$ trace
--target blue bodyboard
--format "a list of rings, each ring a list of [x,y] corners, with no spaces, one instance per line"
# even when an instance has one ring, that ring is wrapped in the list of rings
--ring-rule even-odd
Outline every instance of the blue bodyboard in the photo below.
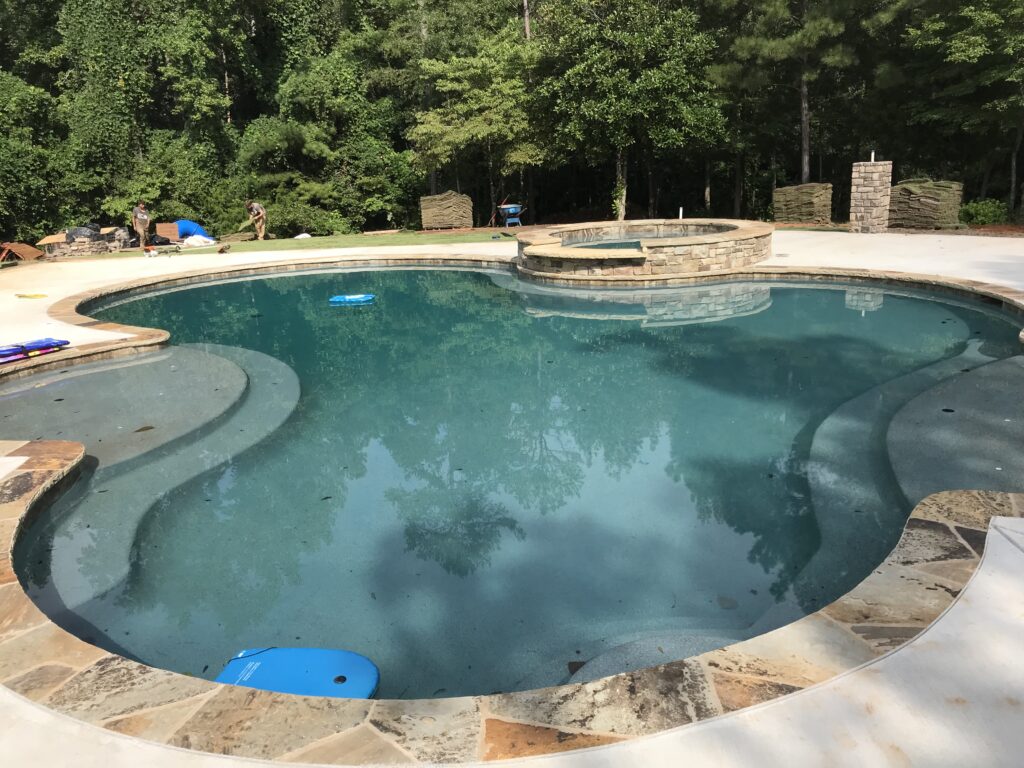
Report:
[[[215,682],[297,695],[361,699],[372,698],[379,684],[379,671],[371,660],[351,651],[313,648],[286,648],[272,647],[243,650],[225,665]]]
[[[375,294],[354,294],[350,295],[340,295],[329,298],[329,303],[333,306],[358,305],[363,305],[372,304],[375,299]]]
[[[28,353],[44,351],[55,351],[69,345],[69,341],[51,338],[45,338],[12,345],[8,345],[0,347],[0,357],[9,357],[17,355],[27,355]]]

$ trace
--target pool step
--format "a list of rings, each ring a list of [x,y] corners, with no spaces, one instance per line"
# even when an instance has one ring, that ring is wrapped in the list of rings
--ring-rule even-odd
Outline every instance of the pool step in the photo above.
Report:
[[[1024,402],[1021,396],[1021,383],[1024,379],[1024,356],[1016,356],[974,368],[943,381],[906,403],[893,417],[887,435],[888,452],[893,470],[904,494],[913,504],[933,493],[945,490],[985,489],[995,491],[1020,491],[1024,486]]]
[[[819,549],[794,579],[786,598],[771,609],[754,627],[769,629],[796,619],[828,602],[827,598],[845,593],[866,575],[841,569],[834,556],[837,551],[853,549],[863,553],[862,563],[879,563],[897,542],[891,540],[891,533],[900,531],[908,500],[892,494],[892,472],[884,438],[889,422],[906,403],[945,380],[962,375],[961,370],[991,363],[994,359],[982,353],[980,340],[970,340],[961,355],[934,363],[879,385],[842,404],[821,422],[814,434],[807,469],[811,501],[821,536]]]
[[[75,538],[54,540],[49,587],[34,596],[44,610],[75,609],[120,585],[129,575],[135,555],[134,544],[139,526],[169,492],[199,475],[230,463],[235,456],[270,436],[291,415],[300,397],[299,379],[289,366],[274,358],[255,351],[217,345],[190,345],[186,348],[221,359],[243,371],[247,381],[244,397],[226,419],[215,422],[208,431],[196,435],[193,440],[145,455],[136,461],[96,471],[75,508]]]
[[[0,410],[4,411],[3,434],[25,438],[76,440],[85,444],[88,453],[104,470],[166,446],[205,427],[232,410],[244,397],[248,382],[245,372],[230,360],[196,348],[170,347],[117,359],[75,365],[63,370],[14,381],[0,387]]]

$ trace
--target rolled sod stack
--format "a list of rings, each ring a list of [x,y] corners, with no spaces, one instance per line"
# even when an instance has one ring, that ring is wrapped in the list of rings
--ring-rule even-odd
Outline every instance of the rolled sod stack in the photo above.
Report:
[[[438,229],[469,228],[473,227],[473,205],[470,197],[452,191],[448,191],[438,195],[420,197],[420,203],[422,228],[426,230]]]
[[[891,193],[889,213],[889,227],[901,228],[938,229],[958,227],[959,222],[959,210],[962,202],[963,186],[960,182],[946,181],[933,181],[926,179],[910,179],[893,186]]]
[[[824,183],[810,183],[778,188],[773,192],[773,204],[775,220],[779,222],[808,223],[820,225],[827,225],[831,223],[832,185]]]

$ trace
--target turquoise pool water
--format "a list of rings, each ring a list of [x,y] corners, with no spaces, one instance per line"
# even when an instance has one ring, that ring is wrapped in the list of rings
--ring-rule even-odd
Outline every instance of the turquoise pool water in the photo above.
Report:
[[[886,424],[899,407],[936,383],[1019,351],[1016,325],[979,308],[855,287],[758,283],[657,291],[569,293],[521,284],[506,275],[433,270],[310,274],[211,285],[146,297],[93,313],[104,320],[168,328],[175,347],[136,358],[74,369],[36,384],[0,389],[5,433],[84,440],[97,460],[80,483],[25,531],[16,553],[17,570],[31,595],[55,620],[91,641],[149,664],[209,678],[241,648],[274,645],[340,647],[366,654],[382,668],[381,697],[439,697],[530,688],[595,677],[685,656],[769,630],[824,605],[862,579],[894,545],[914,499],[905,499],[885,453]],[[376,293],[371,307],[330,308],[330,295]]]
[[[614,241],[606,241],[591,243],[581,243],[574,246],[575,247],[602,249],[624,249],[639,250],[641,246],[641,240],[616,240]]]

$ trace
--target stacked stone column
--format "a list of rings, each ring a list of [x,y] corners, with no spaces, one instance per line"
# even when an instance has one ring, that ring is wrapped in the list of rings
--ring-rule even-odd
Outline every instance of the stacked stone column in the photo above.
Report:
[[[871,233],[884,232],[888,227],[891,191],[892,161],[856,162],[853,166],[850,219],[850,231],[854,232]]]

